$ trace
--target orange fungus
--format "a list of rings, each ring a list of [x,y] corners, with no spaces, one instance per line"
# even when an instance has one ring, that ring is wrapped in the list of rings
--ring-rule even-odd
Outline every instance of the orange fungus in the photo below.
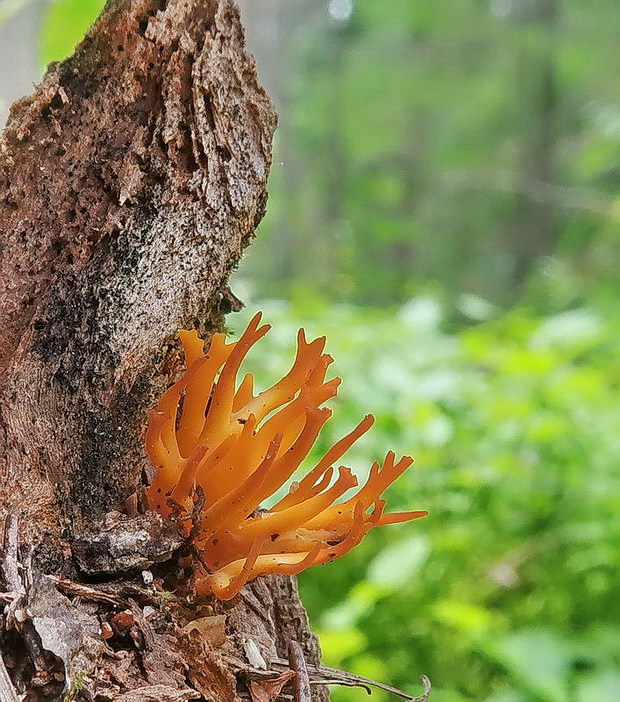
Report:
[[[333,467],[358,438],[374,424],[370,414],[346,436],[338,441],[303,479],[293,483],[287,495],[265,511],[259,507],[295,474],[332,412],[322,404],[336,395],[341,379],[324,380],[332,358],[324,352],[325,338],[307,342],[303,329],[298,332],[296,359],[288,373],[270,388],[255,395],[252,374],[237,382],[242,361],[253,345],[271,329],[269,325],[260,326],[261,314],[257,313],[237,342],[227,343],[224,333],[214,333],[206,353],[196,331],[180,331],[187,367],[181,379],[168,389],[150,413],[145,448],[156,473],[148,492],[149,505],[164,516],[181,520],[200,555],[192,583],[198,595],[213,594],[222,599],[232,599],[246,582],[266,573],[296,574],[310,566],[327,563],[348,553],[372,527],[426,517],[426,511],[385,514],[381,493],[414,462],[409,456],[398,460],[390,451],[382,464],[374,463],[364,487],[344,501],[337,501],[359,482],[347,467]]]

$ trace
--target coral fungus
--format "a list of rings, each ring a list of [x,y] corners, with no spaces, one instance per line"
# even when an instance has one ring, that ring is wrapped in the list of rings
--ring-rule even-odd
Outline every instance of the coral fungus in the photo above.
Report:
[[[307,343],[303,329],[298,333],[296,358],[289,372],[269,389],[255,395],[252,375],[246,374],[237,388],[237,376],[247,351],[270,329],[269,325],[260,326],[261,313],[255,316],[237,342],[226,343],[225,334],[215,333],[206,353],[196,331],[180,331],[187,367],[182,378],[165,392],[156,408],[150,412],[145,447],[156,472],[147,495],[152,509],[183,522],[200,556],[192,584],[198,594],[212,593],[221,599],[231,599],[247,581],[266,573],[295,574],[312,565],[327,563],[349,552],[373,526],[402,522],[427,515],[424,511],[385,514],[381,493],[414,462],[409,456],[397,461],[390,451],[382,465],[373,463],[367,482],[356,494],[341,502],[336,501],[359,483],[347,467],[332,467],[375,420],[368,414],[355,429],[336,443],[301,481],[292,483],[289,494],[265,511],[258,507],[292,477],[309,451],[332,412],[320,406],[336,394],[341,379],[324,380],[332,358],[324,353],[325,337]]]

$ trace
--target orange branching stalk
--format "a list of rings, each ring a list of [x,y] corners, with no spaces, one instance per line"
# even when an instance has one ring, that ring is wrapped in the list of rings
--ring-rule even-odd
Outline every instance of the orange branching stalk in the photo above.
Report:
[[[271,329],[269,325],[260,326],[261,314],[257,313],[237,342],[226,343],[225,334],[215,333],[206,353],[196,331],[180,331],[187,367],[181,379],[165,392],[156,408],[150,412],[145,448],[156,472],[148,493],[149,506],[166,516],[193,523],[186,527],[201,557],[192,582],[198,595],[211,593],[222,599],[231,599],[246,582],[266,573],[296,574],[312,565],[323,564],[345,555],[372,527],[411,520],[427,515],[424,511],[385,514],[381,493],[414,462],[409,456],[396,461],[394,453],[389,451],[383,464],[373,463],[367,483],[353,496],[341,502],[336,501],[359,483],[348,468],[333,466],[372,425],[374,418],[368,414],[353,431],[336,443],[301,481],[293,483],[287,496],[265,511],[259,506],[295,474],[332,412],[320,406],[336,394],[341,379],[324,380],[332,358],[324,353],[325,337],[307,343],[303,329],[298,333],[296,358],[289,372],[270,388],[255,395],[253,376],[247,373],[237,387],[240,365],[252,346]]]

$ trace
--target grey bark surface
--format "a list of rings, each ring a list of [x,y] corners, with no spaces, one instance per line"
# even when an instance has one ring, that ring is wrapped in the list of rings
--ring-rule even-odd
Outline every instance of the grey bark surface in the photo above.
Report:
[[[252,674],[246,650],[250,637],[269,666],[270,656],[285,658],[291,638],[302,644],[310,662],[318,662],[318,647],[291,578],[261,578],[231,603],[181,604],[160,599],[155,585],[146,585],[132,573],[107,573],[103,583],[89,585],[70,549],[98,525],[131,517],[110,517],[111,510],[121,508],[142,483],[146,462],[142,447],[146,410],[178,371],[177,329],[196,326],[204,334],[222,326],[222,315],[237,306],[226,282],[264,213],[276,113],[257,79],[253,59],[245,52],[243,32],[234,0],[111,0],[72,57],[51,67],[33,95],[13,105],[0,145],[0,365],[0,514],[11,526],[3,548],[4,560],[12,563],[20,552],[20,571],[6,570],[3,585],[11,615],[0,626],[0,651],[17,691],[36,699],[55,699],[69,693],[72,700],[215,699],[234,702],[247,694],[243,681]],[[186,625],[204,615],[226,618],[225,643],[218,647]],[[328,699],[317,686],[312,699]]]

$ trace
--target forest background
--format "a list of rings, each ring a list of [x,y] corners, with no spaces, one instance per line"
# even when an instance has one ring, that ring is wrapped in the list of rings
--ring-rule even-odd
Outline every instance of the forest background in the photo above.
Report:
[[[344,383],[331,425],[318,446],[319,452],[372,410],[378,423],[348,460],[360,476],[389,448],[416,456],[416,465],[389,492],[390,507],[430,508],[428,520],[371,532],[361,547],[341,561],[302,574],[300,587],[328,663],[417,692],[422,672],[434,681],[433,702],[616,702],[620,697],[620,409],[619,405],[620,123],[620,8],[615,0],[249,0],[241,3],[258,69],[281,114],[267,216],[233,283],[248,307],[228,321],[235,332],[259,308],[275,327],[257,350],[253,367],[263,383],[281,373],[289,361],[298,325],[326,336]],[[0,0],[0,121],[12,99],[29,92],[47,62],[66,56],[101,8],[100,0]],[[364,699],[362,690],[338,690],[334,702]]]

